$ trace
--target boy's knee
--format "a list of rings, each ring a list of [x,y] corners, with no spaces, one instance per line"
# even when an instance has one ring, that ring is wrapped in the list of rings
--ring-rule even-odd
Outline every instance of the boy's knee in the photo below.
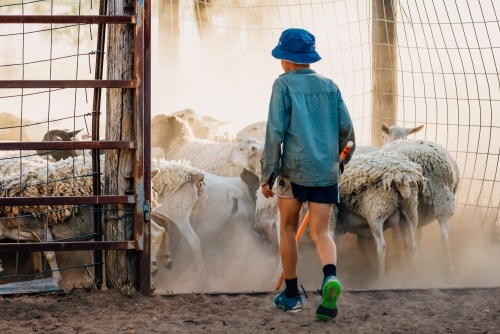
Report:
[[[327,229],[326,231],[320,230],[310,230],[310,239],[316,244],[320,242],[326,238],[330,238],[330,236]]]

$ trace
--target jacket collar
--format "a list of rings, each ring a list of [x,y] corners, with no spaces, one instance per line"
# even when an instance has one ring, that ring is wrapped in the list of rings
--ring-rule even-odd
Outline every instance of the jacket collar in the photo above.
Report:
[[[285,75],[292,74],[307,74],[316,73],[316,71],[312,69],[300,69],[298,70],[294,70],[286,72],[280,75],[280,77]]]

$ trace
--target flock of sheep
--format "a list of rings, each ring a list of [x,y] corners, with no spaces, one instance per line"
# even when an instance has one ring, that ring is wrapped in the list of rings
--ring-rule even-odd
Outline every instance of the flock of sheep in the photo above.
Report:
[[[167,267],[172,261],[169,249],[169,227],[172,222],[187,241],[193,253],[196,268],[201,270],[204,266],[203,253],[200,240],[230,224],[241,224],[241,232],[256,234],[269,242],[278,241],[279,217],[276,198],[265,199],[260,191],[260,157],[264,146],[266,121],[252,124],[239,131],[235,138],[218,130],[225,122],[197,114],[194,110],[186,109],[170,115],[156,115],[151,122],[152,151],[151,182],[155,199],[152,217],[152,274],[156,272],[158,256]],[[423,140],[407,140],[407,136],[420,130],[423,126],[409,129],[383,125],[381,131],[386,145],[380,149],[368,146],[358,146],[351,161],[346,166],[339,185],[341,202],[332,213],[331,233],[335,235],[350,233],[357,235],[359,251],[365,255],[372,251],[369,245],[375,240],[380,279],[385,275],[385,243],[383,231],[392,227],[395,245],[404,247],[412,264],[416,265],[417,249],[416,236],[418,229],[437,219],[441,227],[441,235],[449,272],[454,271],[449,249],[448,223],[455,210],[455,198],[460,178],[457,164],[450,154],[438,144]],[[54,156],[51,162],[33,153],[32,157],[8,159],[8,152],[0,152],[1,196],[76,195],[91,194],[92,186],[90,179],[84,177],[91,172],[91,158],[73,150],[68,157]],[[72,237],[76,226],[80,236],[92,237],[93,223],[84,207],[76,209],[58,206],[52,208],[50,218],[35,209],[23,212],[22,218],[15,218],[21,213],[11,208],[0,208],[0,238],[9,238],[14,240],[49,241]],[[62,131],[66,134],[51,132],[43,140],[70,140],[78,135],[72,132]],[[55,277],[60,279],[54,254],[45,252]],[[68,173],[77,176],[78,187],[73,187]],[[35,255],[35,268],[40,260]],[[23,172],[21,180],[19,174],[21,167]]]

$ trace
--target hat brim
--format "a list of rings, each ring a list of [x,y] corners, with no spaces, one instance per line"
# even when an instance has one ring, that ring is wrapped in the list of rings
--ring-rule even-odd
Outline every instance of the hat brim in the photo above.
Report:
[[[316,51],[305,53],[300,53],[292,52],[282,49],[278,44],[272,51],[272,56],[275,58],[289,61],[293,63],[300,64],[311,64],[316,62],[322,59]]]

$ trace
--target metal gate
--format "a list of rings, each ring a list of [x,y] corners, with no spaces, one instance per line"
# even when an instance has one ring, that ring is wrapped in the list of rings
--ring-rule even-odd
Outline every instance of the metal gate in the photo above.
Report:
[[[88,149],[92,151],[93,196],[0,197],[0,206],[67,205],[92,205],[94,209],[94,241],[65,241],[41,243],[18,243],[0,244],[0,252],[24,252],[94,250],[95,265],[94,269],[96,285],[99,289],[102,284],[102,250],[134,250],[138,251],[138,290],[144,295],[150,295],[150,234],[149,213],[150,191],[150,132],[144,130],[150,128],[150,14],[150,0],[135,0],[134,15],[107,16],[107,0],[100,0],[99,15],[0,15],[0,24],[12,23],[19,24],[50,23],[83,24],[98,24],[97,50],[104,50],[106,24],[125,24],[134,26],[134,49],[129,51],[134,53],[133,80],[103,80],[103,52],[97,52],[95,80],[0,80],[0,88],[94,88],[94,96],[92,113],[92,141],[0,142],[0,150],[8,151],[21,150],[77,150]],[[99,127],[100,121],[101,88],[128,88],[134,90],[134,138],[130,141],[100,141]],[[102,195],[100,187],[100,164],[99,149],[108,149],[131,150],[135,152],[133,169],[134,189],[123,194]],[[101,204],[133,204],[133,240],[115,241],[103,241]]]

